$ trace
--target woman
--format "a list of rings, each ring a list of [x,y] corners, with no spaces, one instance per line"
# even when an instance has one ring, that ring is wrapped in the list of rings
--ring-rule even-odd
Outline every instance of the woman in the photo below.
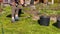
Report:
[[[12,8],[12,22],[18,21],[19,20],[18,13],[20,7],[22,7],[20,6],[24,4],[24,0],[12,0],[12,4],[11,2]]]

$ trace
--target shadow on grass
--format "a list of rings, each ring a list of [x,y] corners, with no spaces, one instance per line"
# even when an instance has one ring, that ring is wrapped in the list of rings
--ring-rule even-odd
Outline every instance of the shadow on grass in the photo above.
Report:
[[[19,9],[18,16],[20,17],[21,14],[23,14],[22,9]],[[7,17],[11,18],[11,14],[10,14],[5,17]]]

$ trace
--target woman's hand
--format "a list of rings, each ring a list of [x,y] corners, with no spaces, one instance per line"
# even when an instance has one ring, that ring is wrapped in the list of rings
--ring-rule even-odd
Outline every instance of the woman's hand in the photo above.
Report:
[[[24,4],[24,0],[20,0],[20,3],[18,3],[23,5]]]

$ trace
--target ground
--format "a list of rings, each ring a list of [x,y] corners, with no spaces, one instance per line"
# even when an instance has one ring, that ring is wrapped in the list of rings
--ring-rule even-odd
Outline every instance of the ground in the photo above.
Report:
[[[9,6],[4,8],[4,12],[0,14],[0,34],[60,34],[60,29],[56,27],[53,25],[55,23],[52,21],[51,20],[49,26],[41,26],[40,23],[39,25],[37,20],[32,20],[32,19],[31,15],[25,12],[24,11],[23,9],[22,13],[23,11],[25,13],[20,15],[22,16],[19,17],[20,20],[14,23],[11,23],[11,18],[6,16],[11,14],[11,7]],[[48,15],[53,14],[60,14],[60,11],[59,13],[60,10],[51,10],[47,10],[47,13]],[[40,10],[39,11],[41,15],[42,12],[43,14],[45,10],[42,11],[42,10],[38,9],[38,8],[40,6],[38,4],[36,8],[37,8],[37,10]],[[54,7],[55,6],[56,7],[55,3],[53,6],[50,7]],[[31,16],[26,18],[25,19],[26,16]],[[29,10],[30,9],[25,9],[25,10]],[[26,7],[25,6],[25,8],[26,8]],[[49,11],[49,12],[48,13],[48,11]]]

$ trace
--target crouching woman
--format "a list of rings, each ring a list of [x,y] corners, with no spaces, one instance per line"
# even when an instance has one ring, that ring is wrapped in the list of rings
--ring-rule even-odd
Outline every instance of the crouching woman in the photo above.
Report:
[[[11,7],[12,11],[12,20],[10,21],[14,22],[19,20],[18,13],[20,7],[24,4],[24,0],[12,0],[11,5],[12,9]]]

